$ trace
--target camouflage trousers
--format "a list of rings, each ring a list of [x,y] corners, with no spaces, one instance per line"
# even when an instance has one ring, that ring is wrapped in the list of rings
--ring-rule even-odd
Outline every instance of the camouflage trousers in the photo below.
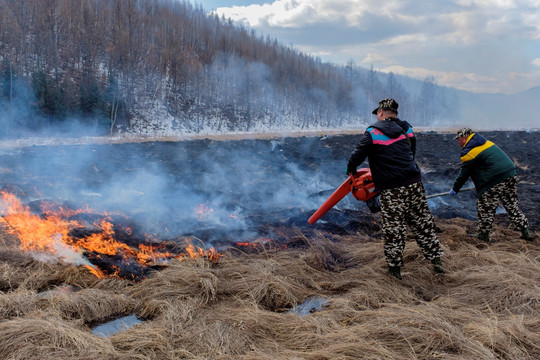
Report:
[[[477,201],[477,212],[478,220],[477,229],[479,233],[484,233],[489,234],[491,230],[494,219],[494,215],[500,202],[503,205],[508,214],[511,221],[516,230],[520,230],[524,228],[528,227],[528,220],[519,208],[518,206],[517,187],[517,180],[516,176],[513,176],[500,183],[495,185],[481,195]]]
[[[435,233],[435,227],[432,214],[428,206],[424,188],[422,183],[418,182],[410,185],[392,189],[382,190],[380,194],[382,225],[382,233],[384,241],[384,252],[388,266],[403,266],[403,252],[405,247],[407,234],[407,225],[411,228],[417,243],[421,249],[425,258],[430,260],[443,255],[443,250],[441,249],[439,241]]]

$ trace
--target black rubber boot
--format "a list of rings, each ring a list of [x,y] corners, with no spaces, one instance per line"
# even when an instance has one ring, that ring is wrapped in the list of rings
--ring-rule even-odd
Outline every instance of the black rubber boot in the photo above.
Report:
[[[388,269],[389,274],[400,280],[402,280],[402,278],[400,268],[399,266],[393,267],[394,266],[389,266]]]
[[[442,261],[440,257],[437,257],[432,260],[431,259],[431,263],[433,264],[434,271],[437,273],[442,274],[446,273],[443,267]]]
[[[478,238],[483,241],[488,242],[490,242],[489,235],[488,233],[478,233]]]
[[[534,238],[531,234],[528,228],[524,228],[521,230],[521,234],[520,238],[528,241],[532,241]]]

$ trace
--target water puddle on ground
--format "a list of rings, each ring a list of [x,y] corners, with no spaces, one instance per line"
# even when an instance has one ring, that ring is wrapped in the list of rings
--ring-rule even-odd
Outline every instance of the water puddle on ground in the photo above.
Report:
[[[109,337],[123,331],[127,330],[132,327],[143,322],[134,315],[131,315],[120,318],[111,321],[97,326],[92,329],[92,333],[95,335],[105,337]]]
[[[303,303],[299,304],[288,312],[301,316],[309,315],[315,312],[322,311],[326,305],[328,305],[329,301],[327,298],[321,297],[311,297],[306,299]]]

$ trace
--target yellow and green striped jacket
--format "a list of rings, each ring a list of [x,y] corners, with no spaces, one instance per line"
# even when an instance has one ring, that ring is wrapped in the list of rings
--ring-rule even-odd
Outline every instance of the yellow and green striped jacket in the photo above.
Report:
[[[478,134],[473,133],[469,136],[461,154],[461,160],[462,164],[458,176],[455,181],[453,186],[453,190],[458,192],[467,180],[470,177],[475,186],[479,198],[486,190],[512,176],[516,175],[515,167],[512,161],[497,145]]]

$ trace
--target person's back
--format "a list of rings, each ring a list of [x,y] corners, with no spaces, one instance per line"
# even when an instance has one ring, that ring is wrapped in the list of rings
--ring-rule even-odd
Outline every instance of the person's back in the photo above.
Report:
[[[410,184],[416,182],[421,181],[421,172],[414,159],[416,147],[416,139],[411,127],[408,123],[397,118],[390,117],[377,122],[369,126],[366,131],[370,134],[372,145],[367,155],[375,184],[378,191]],[[355,153],[353,152],[352,158],[354,159]]]
[[[512,176],[516,175],[515,167],[512,161],[497,145],[478,134],[474,133],[470,137],[463,148],[461,155],[462,167],[456,181],[457,185],[461,188],[470,175],[479,196],[483,194],[486,190]]]

